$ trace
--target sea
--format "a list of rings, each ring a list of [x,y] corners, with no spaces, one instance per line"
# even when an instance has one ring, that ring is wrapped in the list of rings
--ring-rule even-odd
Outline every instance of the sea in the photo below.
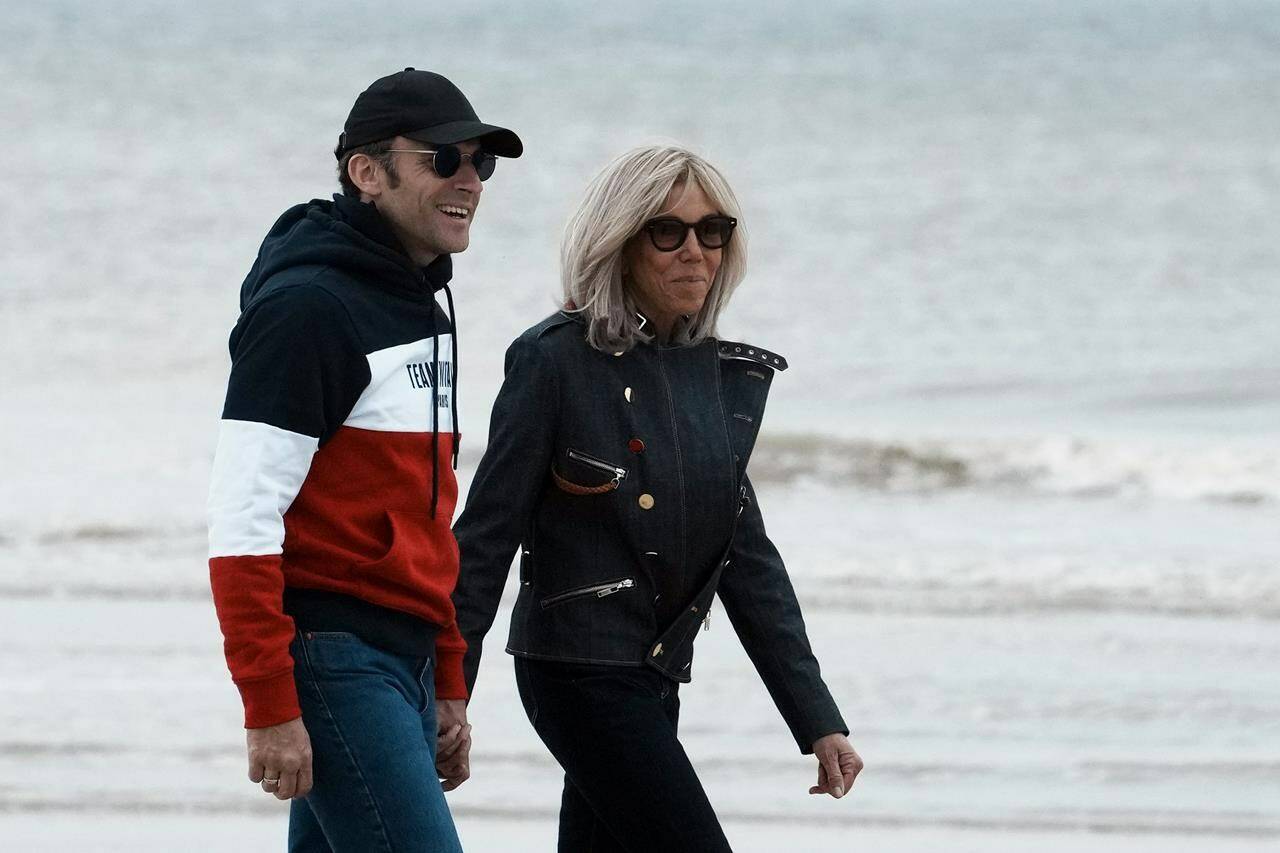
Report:
[[[204,505],[241,283],[265,231],[287,206],[337,191],[332,150],[351,101],[373,79],[409,66],[439,71],[462,85],[483,119],[516,129],[527,149],[486,183],[469,250],[455,258],[464,490],[481,455],[507,343],[557,306],[560,234],[591,176],[619,152],[654,141],[687,144],[721,168],[741,200],[749,272],[721,321],[721,335],[785,354],[751,468],[769,531],[787,561],[817,655],[867,768],[844,800],[808,796],[817,765],[798,752],[725,618],[699,639],[695,681],[682,689],[682,737],[737,851],[1256,851],[1280,849],[1280,4],[1263,0],[738,0],[734,2],[349,2],[1,0],[0,67],[4,197],[0,220],[0,850],[15,851],[283,850],[286,808],[246,781],[239,701],[226,672],[206,578]],[[508,661],[491,642],[473,702],[473,777],[449,799],[468,850],[553,850],[561,774],[525,721]],[[494,631],[505,632],[511,588]]]

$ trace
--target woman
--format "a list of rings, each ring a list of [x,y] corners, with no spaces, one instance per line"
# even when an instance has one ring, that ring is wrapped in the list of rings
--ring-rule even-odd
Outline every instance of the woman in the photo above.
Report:
[[[862,767],[809,646],[797,601],[778,553],[767,536],[746,470],[773,374],[786,366],[774,352],[714,338],[717,318],[745,271],[745,239],[734,194],[718,171],[694,154],[675,147],[648,147],[621,156],[596,177],[568,228],[561,253],[566,308],[523,333],[507,351],[505,382],[494,404],[489,443],[456,528],[462,568],[454,598],[460,627],[469,647],[463,665],[469,691],[474,684],[483,636],[491,626],[513,554],[521,544],[520,589],[508,640],[522,700],[535,729],[566,772],[560,823],[560,850],[729,850],[727,840],[676,734],[679,684],[690,680],[694,640],[716,594],[801,749],[820,758],[816,792],[842,797]]]

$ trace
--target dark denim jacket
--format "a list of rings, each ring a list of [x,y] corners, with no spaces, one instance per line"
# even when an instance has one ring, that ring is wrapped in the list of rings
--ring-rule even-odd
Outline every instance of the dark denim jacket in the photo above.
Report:
[[[728,617],[803,752],[821,735],[847,731],[810,648],[797,600],[780,556],[767,535],[746,471],[774,372],[786,368],[781,356],[746,345],[712,340],[684,348],[641,344],[625,354],[600,353],[587,345],[581,320],[557,313],[519,336],[506,353],[506,378],[493,408],[489,441],[455,530],[461,554],[460,578],[453,597],[459,626],[468,645],[463,667],[469,691],[475,682],[483,638],[492,624],[514,553],[521,545],[520,584],[507,650],[513,654],[549,660],[654,667],[677,681],[690,681],[694,640],[718,593]]]

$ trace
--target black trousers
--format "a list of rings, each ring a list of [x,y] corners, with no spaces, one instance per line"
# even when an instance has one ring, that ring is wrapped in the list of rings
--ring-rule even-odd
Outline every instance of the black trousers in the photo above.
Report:
[[[516,657],[515,672],[522,703],[536,731],[566,773],[559,827],[559,853],[645,853],[649,851],[707,853],[731,850],[711,804],[677,736],[679,706],[678,684],[646,668],[557,663]]]

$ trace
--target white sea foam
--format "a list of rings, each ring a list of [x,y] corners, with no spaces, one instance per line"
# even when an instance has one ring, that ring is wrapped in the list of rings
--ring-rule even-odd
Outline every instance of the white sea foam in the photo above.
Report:
[[[939,439],[932,438],[863,440],[814,435],[765,434],[752,463],[753,479],[785,482],[802,479],[895,492],[927,492],[963,489],[1000,491],[1013,496],[1023,493],[1089,498],[1206,500],[1248,507],[1280,500],[1280,449],[1230,445],[1206,446],[1171,445],[1114,438],[1088,440],[1064,436]]]

